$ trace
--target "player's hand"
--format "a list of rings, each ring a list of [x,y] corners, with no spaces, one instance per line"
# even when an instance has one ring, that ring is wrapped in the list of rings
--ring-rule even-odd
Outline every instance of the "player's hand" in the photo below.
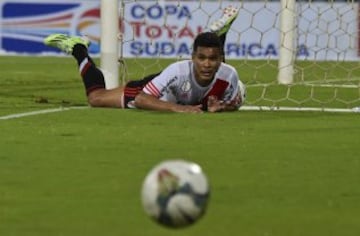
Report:
[[[224,109],[228,111],[234,111],[238,110],[241,104],[241,99],[240,94],[237,94],[237,95],[234,99],[230,101],[226,101],[225,103],[225,107]]]
[[[218,100],[217,97],[213,96],[209,96],[208,99],[207,104],[208,112],[219,112],[224,110],[225,109],[225,105],[226,105],[222,100]]]
[[[213,96],[209,96],[207,106],[208,104],[208,111],[211,112],[231,111],[234,111],[238,110],[239,105],[240,101],[240,98],[236,97],[234,100],[230,101],[228,101],[218,100],[217,97]]]

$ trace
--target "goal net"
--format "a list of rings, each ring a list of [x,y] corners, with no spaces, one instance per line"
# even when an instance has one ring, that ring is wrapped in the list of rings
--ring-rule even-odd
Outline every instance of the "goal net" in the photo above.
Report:
[[[155,0],[149,1],[119,0],[120,26],[119,34],[120,42],[119,48],[120,74],[123,80],[139,79],[148,74],[161,71],[165,66],[174,61],[190,58],[193,38],[200,32],[208,30],[210,23],[220,17],[224,8],[229,5],[239,7],[239,14],[228,33],[225,46],[226,61],[237,69],[241,80],[247,85],[247,97],[244,109],[266,109],[355,111],[360,105],[359,22],[359,5],[357,1],[322,1],[308,0],[298,1],[292,0],[270,1],[265,0],[259,1],[195,1]]]

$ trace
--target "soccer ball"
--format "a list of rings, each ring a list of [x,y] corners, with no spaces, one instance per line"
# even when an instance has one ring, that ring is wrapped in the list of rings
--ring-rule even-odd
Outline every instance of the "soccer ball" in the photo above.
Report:
[[[154,167],[148,174],[143,182],[142,191],[142,201],[145,211],[152,219],[165,226],[173,228],[179,228],[191,225],[203,216],[206,210],[209,198],[209,194],[210,190],[207,178],[198,164],[182,160],[170,160],[161,163]]]

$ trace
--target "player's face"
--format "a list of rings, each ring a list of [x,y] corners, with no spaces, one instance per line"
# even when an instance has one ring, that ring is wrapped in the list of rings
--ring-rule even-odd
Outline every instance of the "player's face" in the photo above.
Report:
[[[198,83],[203,86],[209,85],[214,78],[214,77],[223,59],[219,48],[207,47],[198,47],[196,51],[194,53],[193,51],[192,60],[194,64],[194,69],[195,77]]]

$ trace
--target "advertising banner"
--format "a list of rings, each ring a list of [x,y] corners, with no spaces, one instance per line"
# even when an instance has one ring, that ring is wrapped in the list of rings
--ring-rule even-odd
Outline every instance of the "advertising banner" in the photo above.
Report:
[[[120,30],[123,34],[122,52],[124,57],[190,57],[193,38],[200,32],[208,30],[209,24],[220,17],[222,13],[220,9],[227,5],[235,5],[240,3],[221,1],[212,1],[205,4],[197,1],[168,1],[124,1],[124,14],[123,21],[119,21]],[[60,52],[42,45],[43,38],[52,33],[62,33],[72,35],[85,35],[90,38],[92,43],[89,49],[92,54],[99,54],[100,26],[100,0],[65,0],[61,1],[39,0],[5,0],[0,3],[1,16],[0,31],[0,52],[5,53],[40,55]],[[358,33],[357,4],[316,2],[297,4],[297,11],[301,13],[297,19],[297,59],[318,60],[358,60]],[[225,48],[227,59],[277,59],[280,45],[280,2],[272,2],[250,1],[241,3],[239,15],[228,33]]]

